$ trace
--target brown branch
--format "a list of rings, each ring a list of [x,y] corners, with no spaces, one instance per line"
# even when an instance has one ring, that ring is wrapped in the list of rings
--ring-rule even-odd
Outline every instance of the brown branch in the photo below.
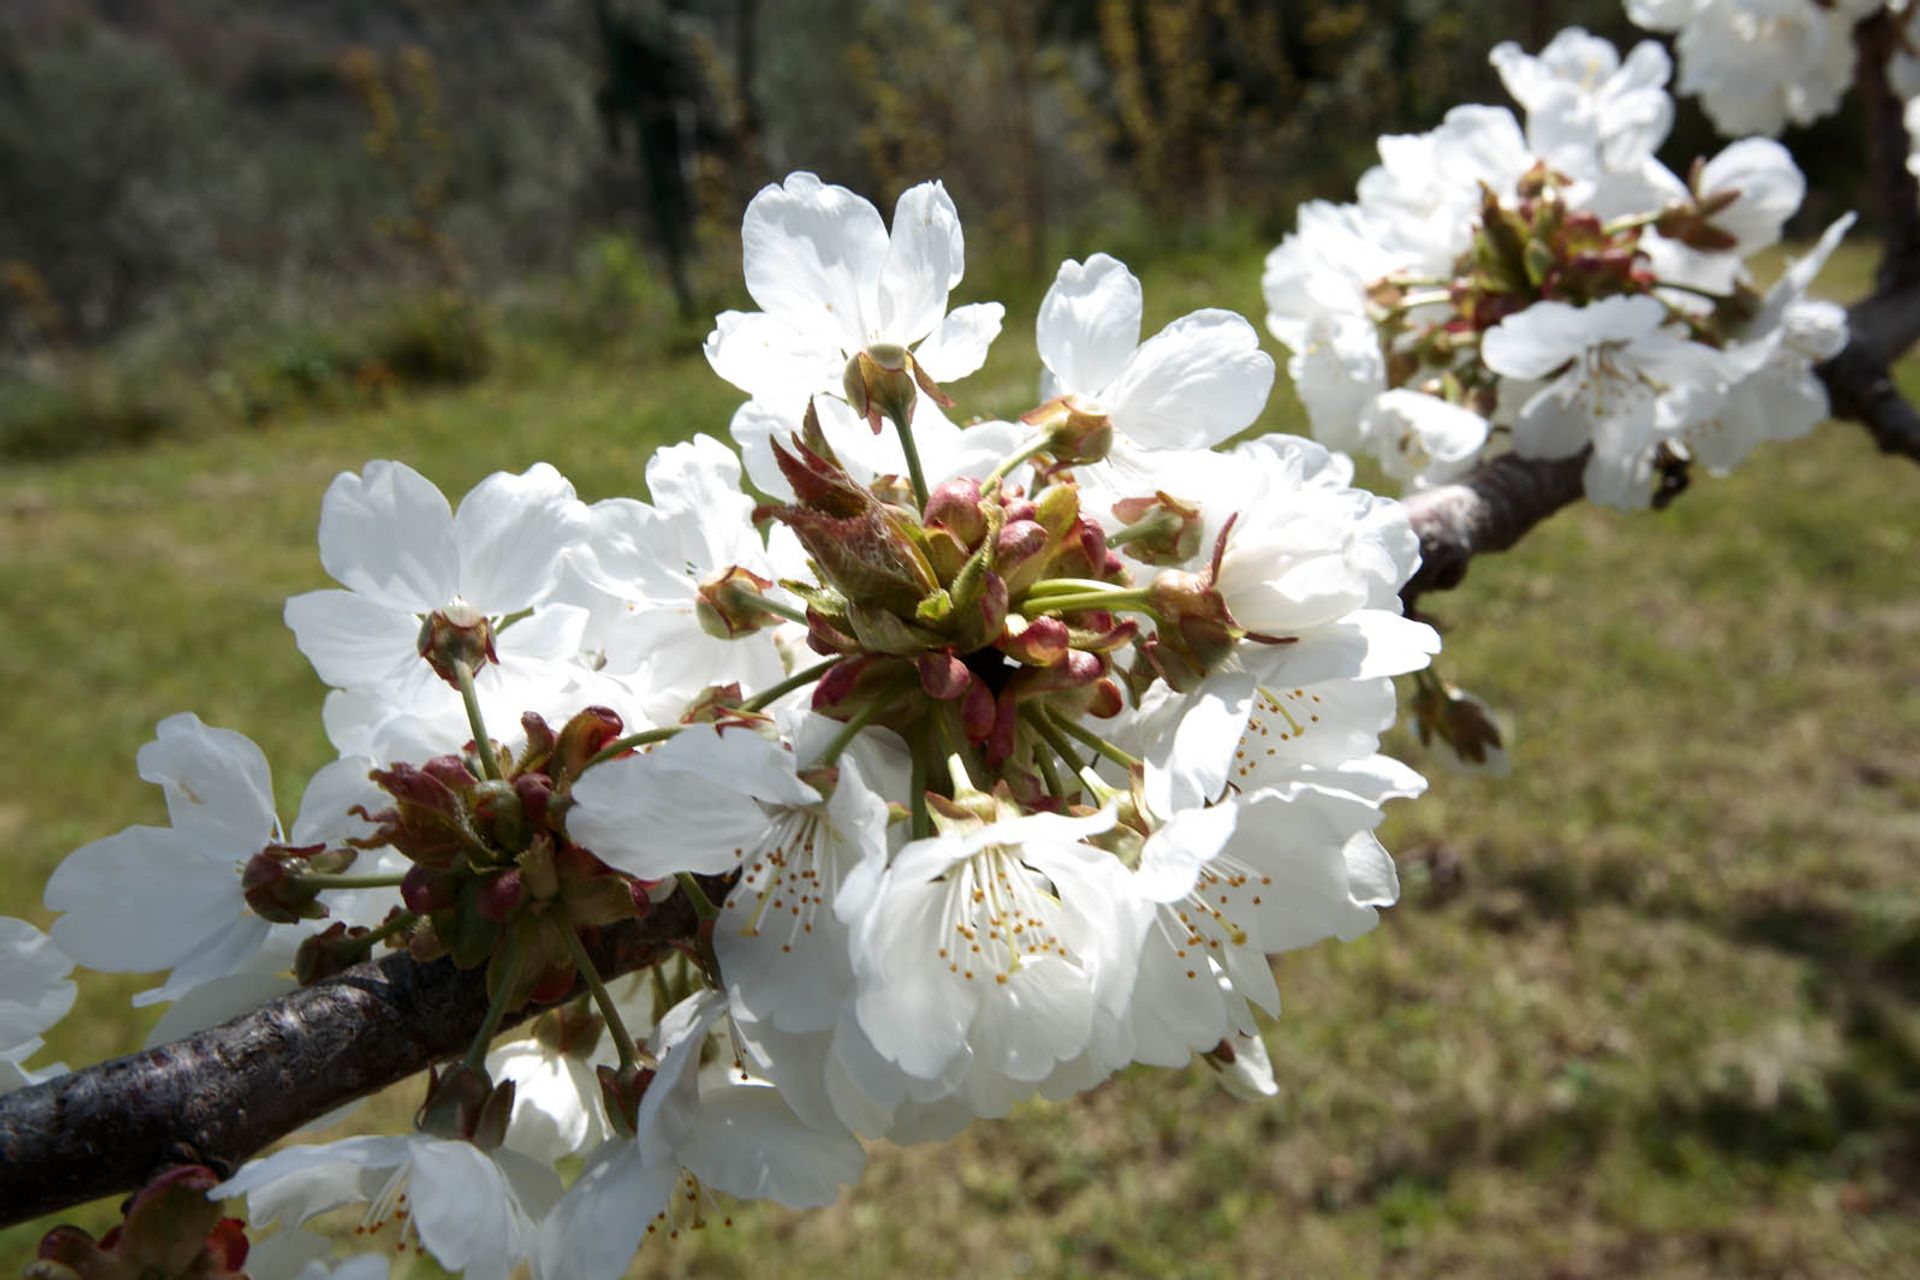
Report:
[[[1855,27],[1855,86],[1861,97],[1866,123],[1869,170],[1885,224],[1882,229],[1884,251],[1876,282],[1881,291],[1920,279],[1920,182],[1906,166],[1911,144],[1904,120],[1905,101],[1893,90],[1889,77],[1889,62],[1904,44],[1904,19],[1884,8]]]
[[[266,1146],[320,1116],[464,1052],[483,1022],[488,1003],[483,970],[459,971],[447,959],[423,964],[397,953],[294,993],[214,1028],[0,1097],[0,1227],[141,1186],[168,1164],[202,1163],[225,1176]],[[601,930],[590,952],[597,968],[608,977],[645,967],[694,934],[698,923],[684,895],[675,893],[644,918]]]
[[[1402,501],[1420,541],[1422,564],[1400,594],[1410,614],[1420,594],[1459,586],[1473,556],[1512,548],[1531,528],[1584,495],[1585,450],[1571,457],[1557,460],[1526,459],[1510,453],[1482,464],[1459,481],[1409,495]]]
[[[1912,142],[1904,122],[1904,101],[1892,90],[1888,72],[1890,60],[1903,47],[1905,19],[1883,9],[1855,27],[1856,57],[1855,81],[1865,111],[1869,167],[1883,220],[1883,252],[1874,293],[1849,310],[1849,345],[1817,370],[1828,388],[1834,416],[1858,422],[1869,430],[1883,451],[1920,460],[1920,413],[1908,402],[1891,377],[1891,367],[1920,337],[1920,183],[1906,166]]]

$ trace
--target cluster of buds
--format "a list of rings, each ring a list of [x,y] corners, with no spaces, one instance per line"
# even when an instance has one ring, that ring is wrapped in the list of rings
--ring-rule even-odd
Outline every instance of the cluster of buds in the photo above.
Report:
[[[572,783],[619,735],[623,723],[615,713],[597,706],[578,713],[556,734],[537,714],[523,716],[524,745],[517,754],[494,746],[495,777],[480,753],[436,757],[419,766],[396,764],[373,775],[392,800],[391,808],[364,815],[378,831],[355,842],[362,848],[393,847],[413,864],[399,887],[406,909],[417,918],[406,944],[417,960],[449,956],[461,969],[489,964],[489,990],[503,991],[507,1009],[560,998],[578,982],[575,932],[645,915],[650,903],[645,886],[621,875],[566,837],[563,823]],[[308,940],[305,971],[322,974],[332,968],[318,957],[352,939],[322,934]]]
[[[1543,300],[1585,307],[1609,298],[1650,294],[1673,283],[1661,279],[1643,241],[1649,229],[1691,249],[1723,252],[1737,241],[1714,220],[1741,197],[1737,189],[1700,190],[1702,164],[1694,165],[1688,195],[1651,214],[1608,220],[1568,202],[1572,179],[1539,160],[1520,180],[1512,198],[1481,183],[1481,205],[1470,248],[1457,259],[1450,279],[1435,281],[1390,274],[1372,285],[1368,294],[1378,316],[1389,387],[1408,386],[1490,416],[1496,410],[1499,376],[1479,359],[1479,338],[1487,331]],[[1692,339],[1715,348],[1725,344],[1729,329],[1752,318],[1760,302],[1752,288],[1739,284],[1707,308],[1678,315]]]
[[[776,451],[796,500],[761,511],[791,527],[811,558],[821,581],[782,583],[805,601],[809,645],[819,653],[840,659],[815,690],[814,709],[850,723],[883,725],[910,737],[956,732],[996,770],[1014,760],[1021,715],[1113,716],[1123,705],[1112,654],[1135,639],[1138,625],[1104,608],[1059,609],[1045,603],[1047,590],[1060,582],[1125,585],[1126,573],[1100,525],[1080,512],[1079,490],[1070,483],[1049,483],[1030,496],[998,479],[954,478],[933,489],[922,509],[885,500],[886,481],[868,487],[852,480],[814,430]],[[1016,768],[1030,795],[1038,796],[1038,775]]]
[[[196,1165],[179,1165],[164,1171],[128,1200],[121,1222],[98,1240],[77,1226],[57,1226],[40,1240],[36,1257],[22,1272],[23,1280],[245,1280],[250,1245],[242,1220],[221,1215],[219,1204],[207,1195],[221,1180],[209,1169]]]

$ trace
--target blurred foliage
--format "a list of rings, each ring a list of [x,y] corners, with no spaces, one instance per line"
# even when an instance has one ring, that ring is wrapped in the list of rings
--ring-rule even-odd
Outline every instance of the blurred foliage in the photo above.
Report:
[[[1625,46],[1639,36],[1607,0],[985,0],[314,0],[270,7],[225,0],[11,0],[0,8],[0,419],[0,456],[43,456],[230,423],[259,424],[302,408],[377,403],[416,384],[439,384],[579,355],[583,347],[697,343],[713,310],[739,302],[738,222],[752,192],[794,168],[811,168],[888,206],[906,186],[936,175],[947,183],[967,225],[971,279],[1012,297],[1043,286],[1057,257],[1106,250],[1139,262],[1176,251],[1229,253],[1280,238],[1304,198],[1348,199],[1380,133],[1430,129],[1454,103],[1505,101],[1486,54],[1501,37],[1538,49],[1561,26],[1579,22]],[[1858,202],[1858,122],[1845,115],[1797,138],[1814,180],[1807,226]],[[1670,159],[1718,147],[1694,109],[1683,105]]]

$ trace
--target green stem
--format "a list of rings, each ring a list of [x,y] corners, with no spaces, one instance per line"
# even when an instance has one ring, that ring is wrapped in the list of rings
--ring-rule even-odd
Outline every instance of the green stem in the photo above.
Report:
[[[399,887],[404,881],[404,875],[361,875],[313,873],[301,873],[296,877],[302,885],[320,889],[353,889]]]
[[[911,412],[909,408],[892,417],[900,439],[908,469],[910,482],[922,510],[926,508],[929,498],[929,490],[910,426]]]
[[[1043,433],[997,465],[981,484],[983,495],[991,492],[998,487],[1002,480],[1016,468],[1036,455],[1045,451],[1052,438],[1050,433]]]
[[[838,656],[797,672],[772,686],[752,696],[742,703],[740,709],[744,711],[759,711],[786,694],[820,679],[842,660]]]
[[[1628,231],[1653,225],[1660,220],[1664,211],[1653,211],[1634,215],[1623,216],[1605,223],[1602,228],[1602,235],[1611,236]]]
[[[464,1066],[475,1072],[483,1072],[486,1053],[504,1018],[508,998],[516,987],[521,958],[518,931],[509,931],[503,953],[492,962],[504,965],[504,972],[499,982],[493,985],[493,991],[483,1023],[471,1044],[464,1060]]]
[[[499,781],[503,775],[492,741],[487,732],[474,683],[474,670],[463,660],[455,660],[453,666],[475,744],[486,778]]]
[[[1447,303],[1451,301],[1451,293],[1447,290],[1433,290],[1429,291],[1415,291],[1405,294],[1398,302],[1388,309],[1389,314],[1400,314],[1421,306]]]
[[[1654,283],[1654,288],[1683,292],[1719,304],[1729,301],[1728,295],[1717,293],[1703,287],[1681,282],[1658,279]]]
[[[679,887],[693,905],[700,920],[705,921],[716,919],[720,912],[692,873],[682,871],[674,874]]]
[[[1024,703],[1019,708],[1020,716],[1062,760],[1077,774],[1084,764],[1038,704]]]
[[[753,602],[754,607],[762,612],[782,618],[803,625],[807,625],[807,616],[804,610],[760,595]]]
[[[1129,768],[1141,763],[1137,758],[1115,746],[1076,721],[1063,717],[1048,717],[1053,725],[1116,764]]]
[[[1079,578],[1050,578],[1041,580],[1028,589],[1025,598],[1055,594],[1070,594],[1093,591],[1123,591],[1127,588],[1114,583],[1099,580]]]
[[[638,1050],[618,1011],[616,1004],[587,951],[572,928],[563,926],[560,930],[564,937],[576,970],[587,986],[617,1047],[620,1068],[635,1068],[639,1063]]]
[[[962,787],[962,778],[966,778],[965,789],[972,789],[968,767],[973,761],[973,753],[969,747],[959,718],[960,712],[956,703],[938,703],[932,710],[931,715],[948,760],[949,775],[956,794]],[[961,763],[962,775],[953,778],[952,763],[955,759]]]
[[[880,710],[879,703],[870,703],[856,712],[828,744],[816,763],[816,767],[826,767],[831,766],[859,732],[873,720]]]
[[[1050,744],[1042,740],[1031,744],[1033,757],[1050,794],[1064,800],[1067,796],[1055,762],[1055,754]]]
[[[918,743],[910,752],[909,775],[910,805],[910,833],[912,838],[921,839],[932,835],[933,829],[926,798],[927,778],[926,752]]]
[[[1073,592],[1035,597],[1031,592],[1023,601],[1023,605],[1043,612],[1070,612],[1087,609],[1148,611],[1148,602],[1144,589],[1108,589],[1101,591]]]
[[[666,740],[681,732],[685,726],[675,725],[647,730],[617,739],[589,758],[584,768],[589,768],[615,758],[636,747]]]

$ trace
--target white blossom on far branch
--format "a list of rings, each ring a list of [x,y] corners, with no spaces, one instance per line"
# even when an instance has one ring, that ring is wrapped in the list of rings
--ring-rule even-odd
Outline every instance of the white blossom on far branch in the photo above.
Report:
[[[1380,140],[1381,165],[1361,177],[1356,205],[1303,207],[1297,230],[1269,255],[1264,280],[1271,332],[1292,349],[1289,368],[1316,434],[1331,446],[1372,454],[1389,475],[1415,489],[1449,482],[1508,448],[1526,458],[1558,459],[1587,451],[1586,496],[1611,507],[1641,508],[1675,491],[1693,460],[1724,470],[1763,439],[1783,439],[1811,428],[1826,397],[1814,366],[1844,345],[1844,323],[1803,303],[1811,275],[1851,219],[1841,219],[1806,266],[1783,283],[1796,300],[1756,292],[1746,261],[1775,243],[1805,195],[1805,181],[1785,148],[1767,138],[1741,138],[1679,177],[1655,158],[1673,119],[1666,53],[1646,42],[1622,59],[1610,44],[1576,28],[1560,32],[1537,57],[1502,43],[1491,57],[1527,119],[1490,107],[1458,107],[1430,134]],[[1747,421],[1739,415],[1763,397],[1782,405]]]

